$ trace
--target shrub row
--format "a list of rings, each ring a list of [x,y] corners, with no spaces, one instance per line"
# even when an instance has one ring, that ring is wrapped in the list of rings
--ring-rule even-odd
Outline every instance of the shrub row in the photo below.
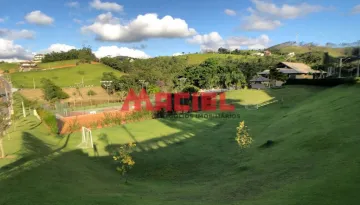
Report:
[[[288,79],[285,84],[286,85],[305,85],[324,86],[331,87],[340,85],[345,84],[354,84],[356,83],[356,79],[352,78],[326,78],[324,79]]]
[[[38,108],[37,111],[38,114],[42,120],[50,129],[51,132],[55,134],[58,134],[59,131],[58,128],[56,117],[54,114],[41,108]]]

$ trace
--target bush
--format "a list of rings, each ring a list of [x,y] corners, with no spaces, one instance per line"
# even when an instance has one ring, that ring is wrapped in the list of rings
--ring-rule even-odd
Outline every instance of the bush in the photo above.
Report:
[[[288,79],[285,84],[286,85],[305,85],[324,86],[331,87],[340,85],[345,84],[352,84],[356,83],[356,79],[352,78],[326,78],[324,79]]]
[[[51,101],[56,100],[65,99],[69,98],[69,95],[63,91],[60,87],[54,84],[51,80],[47,79],[42,79],[41,83],[43,84],[43,88],[44,96],[47,101]]]
[[[198,87],[191,85],[189,85],[185,87],[182,89],[182,92],[189,93],[190,93],[190,94],[199,92],[200,89]]]
[[[38,111],[37,112],[40,117],[45,124],[49,127],[52,133],[57,134],[59,133],[56,117],[53,113],[50,112],[40,108],[36,110]]]

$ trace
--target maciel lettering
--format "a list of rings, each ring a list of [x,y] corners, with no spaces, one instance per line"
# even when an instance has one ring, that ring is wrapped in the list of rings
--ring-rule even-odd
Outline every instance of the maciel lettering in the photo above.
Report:
[[[149,111],[156,111],[165,110],[169,112],[173,111],[178,112],[199,111],[214,111],[218,109],[222,111],[234,111],[236,106],[226,103],[226,97],[224,92],[219,94],[219,101],[217,101],[217,93],[159,93],[155,93],[155,105],[152,104],[148,94],[145,89],[142,89],[138,96],[133,89],[130,89],[122,107],[121,111],[129,111],[130,102],[134,102],[134,110],[138,111],[142,110],[142,103],[145,103],[145,109]]]

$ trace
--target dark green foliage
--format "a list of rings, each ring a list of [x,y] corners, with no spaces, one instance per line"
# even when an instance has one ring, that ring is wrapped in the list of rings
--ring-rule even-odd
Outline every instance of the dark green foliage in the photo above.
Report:
[[[132,65],[130,61],[126,59],[125,60],[121,60],[117,58],[105,57],[103,58],[100,59],[100,60],[102,63],[111,67],[114,69],[127,73],[131,71],[132,69]]]
[[[272,80],[286,81],[287,80],[287,76],[279,71],[277,68],[274,67],[270,69],[269,78]]]
[[[85,47],[81,49],[73,49],[69,51],[65,52],[52,52],[48,54],[45,54],[45,56],[42,60],[43,63],[59,61],[67,60],[80,59],[80,62],[84,63],[87,62],[91,62],[91,61],[96,59],[95,55],[93,54],[91,49],[87,47]]]
[[[93,54],[91,48],[89,47],[83,47],[82,49],[78,50],[78,58],[81,64],[82,63],[90,63],[96,59],[95,55]]]
[[[199,88],[212,88],[216,87],[227,88],[231,86],[236,84],[245,82],[245,78],[243,74],[237,65],[231,60],[223,60],[214,58],[210,58],[205,61],[201,64],[197,66],[190,66],[186,68],[184,73],[181,77],[183,76],[187,78],[188,84],[195,86]],[[180,82],[174,82],[178,84]]]
[[[42,120],[50,129],[51,132],[55,134],[58,134],[59,130],[58,131],[58,126],[56,118],[56,116],[52,113],[43,109],[39,108],[38,107],[37,112],[38,114]]]
[[[182,91],[182,92],[189,93],[195,93],[199,92],[200,89],[198,87],[191,85],[187,85],[189,86],[184,87]]]
[[[287,80],[285,85],[306,85],[325,86],[330,87],[337,86],[343,84],[352,84],[356,83],[356,79],[352,78],[327,78],[325,79],[289,79]]]
[[[45,100],[50,101],[54,101],[58,100],[65,99],[69,98],[69,95],[63,91],[60,87],[54,84],[51,80],[43,78],[41,81],[42,85],[43,85],[43,89],[44,95]]]

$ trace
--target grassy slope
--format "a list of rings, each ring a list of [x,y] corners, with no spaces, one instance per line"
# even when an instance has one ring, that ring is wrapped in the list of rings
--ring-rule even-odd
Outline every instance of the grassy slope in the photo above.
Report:
[[[277,204],[357,204],[360,198],[357,193],[360,181],[358,173],[360,160],[357,116],[360,114],[360,96],[352,94],[359,91],[359,86],[341,87],[324,90],[316,88],[292,86],[291,88],[276,90],[266,93],[259,91],[235,91],[228,94],[228,99],[237,104],[236,112],[241,115],[241,119],[167,119],[146,121],[119,127],[108,128],[94,131],[93,135],[102,156],[107,154],[103,148],[104,143],[98,139],[98,135],[105,132],[113,145],[134,141],[138,142],[139,152],[133,153],[136,164],[130,175],[130,184],[126,186],[110,164],[110,157],[95,158],[73,148],[80,140],[80,134],[76,133],[71,136],[67,148],[58,154],[49,154],[54,159],[44,158],[30,161],[21,167],[28,167],[28,171],[0,170],[0,190],[2,194],[0,203],[23,204],[157,204]],[[242,118],[246,122],[255,141],[252,147],[246,150],[239,150],[234,140],[236,127]],[[55,141],[55,137],[34,134],[24,145],[35,144],[39,153],[49,153],[49,141]],[[273,104],[254,111],[244,109],[240,104],[250,104],[268,100],[271,97],[284,98],[284,104]],[[270,139],[275,140],[275,146],[263,150],[258,147]],[[59,146],[65,143],[65,138],[58,142]]]
[[[287,46],[285,47],[281,47],[280,50],[285,53],[289,53],[293,52],[298,53],[304,53],[312,51],[316,51],[329,52],[330,55],[334,57],[338,57],[344,55],[344,49],[342,48],[333,48],[323,47],[317,46],[319,47],[313,47],[310,51],[307,47],[293,46]]]
[[[120,76],[121,73],[109,67],[102,64],[82,64],[75,67],[55,69],[54,70],[38,71],[32,71],[28,72],[16,73],[12,74],[11,77],[15,87],[19,87],[23,86],[25,88],[33,88],[33,77],[35,80],[35,82],[38,88],[40,85],[41,78],[47,78],[53,81],[58,85],[62,87],[74,86],[76,83],[80,83],[83,76],[85,85],[93,85],[95,86],[100,85],[100,82],[103,72],[113,72]],[[80,74],[80,70],[84,72],[84,75]]]
[[[74,65],[80,60],[63,60],[65,61],[60,61],[45,63],[39,63],[38,66],[40,68],[48,69],[50,68],[69,65]]]
[[[19,64],[15,63],[1,63],[0,66],[0,72],[2,71],[9,70],[10,72],[13,71],[13,72],[18,71]]]
[[[188,56],[188,64],[192,65],[193,64],[199,64],[206,60],[206,59],[211,58],[226,58],[230,57],[237,58],[244,58],[244,57],[239,55],[225,54],[220,54],[214,53],[216,54],[209,53],[207,54],[191,54],[182,56],[178,56],[181,57]],[[251,58],[250,56],[249,58]]]

